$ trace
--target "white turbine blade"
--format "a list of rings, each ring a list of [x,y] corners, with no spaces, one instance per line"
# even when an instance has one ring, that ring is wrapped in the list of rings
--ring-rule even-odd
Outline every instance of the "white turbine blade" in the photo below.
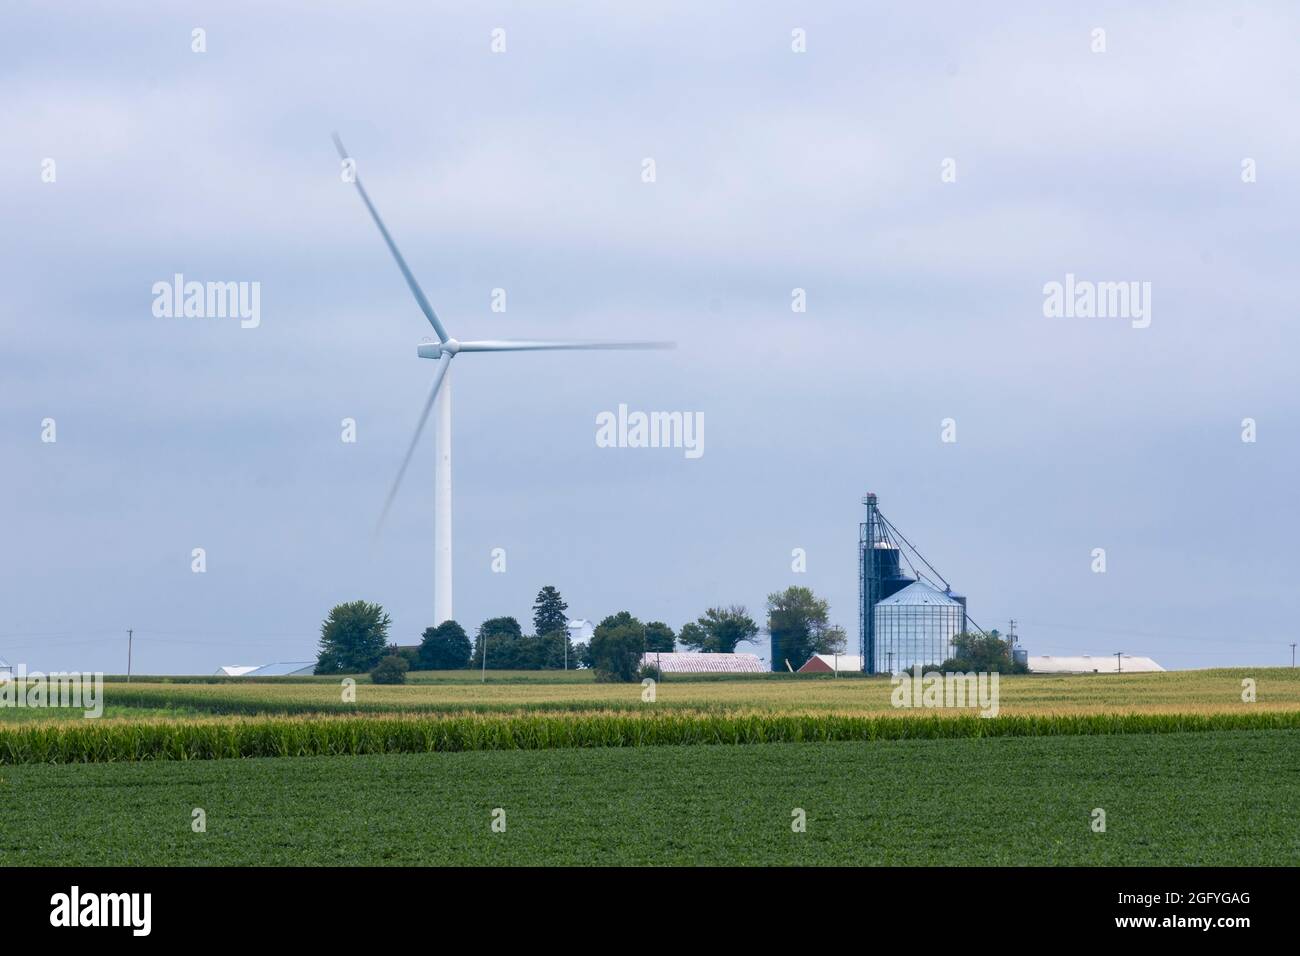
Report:
[[[375,534],[378,534],[390,509],[411,460],[425,424],[432,408],[453,356],[452,352],[444,352],[435,368],[433,384],[408,450],[386,500],[382,511],[376,525]]]
[[[458,352],[488,352],[542,350],[630,350],[675,349],[676,342],[631,341],[541,341],[518,340],[478,340],[458,343]]]
[[[354,169],[353,180],[357,190],[400,269],[421,310],[432,325],[441,342],[446,342],[450,338],[400,252],[375,207],[369,197]],[[341,159],[346,160],[351,158],[347,152],[338,134],[334,132],[333,139]]]

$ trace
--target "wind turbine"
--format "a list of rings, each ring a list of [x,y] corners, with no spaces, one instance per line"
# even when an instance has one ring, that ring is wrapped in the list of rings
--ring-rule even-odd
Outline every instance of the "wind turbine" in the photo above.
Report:
[[[394,500],[431,410],[437,408],[435,431],[436,455],[434,482],[435,516],[434,595],[434,626],[452,618],[451,473],[451,385],[449,370],[452,361],[459,353],[523,351],[672,349],[676,343],[641,341],[565,341],[497,340],[460,341],[449,336],[400,252],[354,169],[350,177],[421,310],[434,329],[439,342],[419,344],[417,351],[419,357],[435,360],[432,385],[411,441],[383,507],[376,529],[380,528]],[[341,159],[346,163],[351,158],[336,132],[333,139]]]

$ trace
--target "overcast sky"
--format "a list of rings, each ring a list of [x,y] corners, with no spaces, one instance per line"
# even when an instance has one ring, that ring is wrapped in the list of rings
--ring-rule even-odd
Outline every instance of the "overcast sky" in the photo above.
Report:
[[[299,3],[51,4],[8,1],[0,15],[0,501],[0,656],[38,668],[125,670],[126,628],[134,627],[136,672],[209,673],[221,665],[311,659],[328,607],[358,597],[383,603],[403,644],[432,622],[432,433],[426,435],[378,545],[370,533],[420,411],[433,369],[414,349],[431,332],[341,170],[328,136],[335,128],[453,337],[667,337],[677,352],[463,355],[454,363],[455,615],[467,627],[506,613],[527,623],[539,587],[557,585],[575,616],[597,619],[622,609],[678,627],[712,604],[744,603],[761,619],[767,593],[800,583],[826,597],[857,651],[855,548],[865,492],[968,599],[977,623],[1004,629],[1012,616],[1030,653],[1145,653],[1168,667],[1288,663],[1297,619],[1297,199],[1300,194],[1300,15],[1290,3],[1017,4],[707,3]],[[261,321],[154,317],[152,286],[179,273],[194,281],[260,282]],[[704,414],[704,451],[596,447],[595,417],[619,407]],[[1149,328],[1122,318],[1045,318],[1043,286],[1066,278],[1151,283]],[[492,573],[491,549],[505,548],[507,573]],[[341,441],[342,419],[357,420],[357,443]],[[807,573],[792,572],[792,549],[806,549]],[[193,548],[206,550],[206,573],[191,572]],[[806,289],[807,312],[791,311],[793,289]],[[491,311],[494,288],[506,289],[506,312]]]

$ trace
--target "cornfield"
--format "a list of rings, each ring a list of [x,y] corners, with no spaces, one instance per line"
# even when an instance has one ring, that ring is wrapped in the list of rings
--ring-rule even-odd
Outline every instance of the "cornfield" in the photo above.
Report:
[[[144,680],[129,684],[111,682],[104,690],[108,707],[238,716],[357,715],[440,715],[538,712],[560,714],[599,710],[637,713],[644,709],[641,684],[596,684],[579,672],[559,672],[537,679],[502,679],[492,675],[485,685],[469,672],[441,672],[439,680],[396,686],[357,685],[354,701],[344,701],[338,678],[293,679],[176,681]],[[1002,679],[1000,706],[1004,715],[1080,712],[1099,714],[1140,711],[1174,713],[1300,708],[1300,668],[1251,669],[1112,675],[1027,675]],[[879,716],[898,715],[891,703],[892,685],[888,679],[780,679],[699,682],[671,679],[658,685],[656,709],[716,710],[766,710],[773,713],[834,713]],[[1258,682],[1258,704],[1242,702],[1243,677]]]
[[[351,716],[328,719],[282,717],[136,722],[85,721],[15,725],[0,729],[0,764],[84,763],[441,752],[675,745],[716,745],[958,738],[1170,733],[1224,730],[1300,729],[1300,711],[1194,714],[1144,713],[1008,715],[988,719],[969,714],[916,717],[823,714],[717,713],[676,711],[644,715],[622,713],[462,715],[448,716]]]

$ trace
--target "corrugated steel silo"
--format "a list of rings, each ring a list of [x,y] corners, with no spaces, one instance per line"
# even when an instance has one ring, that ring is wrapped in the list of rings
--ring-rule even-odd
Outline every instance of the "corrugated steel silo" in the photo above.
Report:
[[[953,654],[953,638],[966,628],[966,616],[963,602],[921,581],[916,581],[875,604],[873,611],[874,669],[876,673],[898,673],[919,664],[924,668],[939,665]]]

